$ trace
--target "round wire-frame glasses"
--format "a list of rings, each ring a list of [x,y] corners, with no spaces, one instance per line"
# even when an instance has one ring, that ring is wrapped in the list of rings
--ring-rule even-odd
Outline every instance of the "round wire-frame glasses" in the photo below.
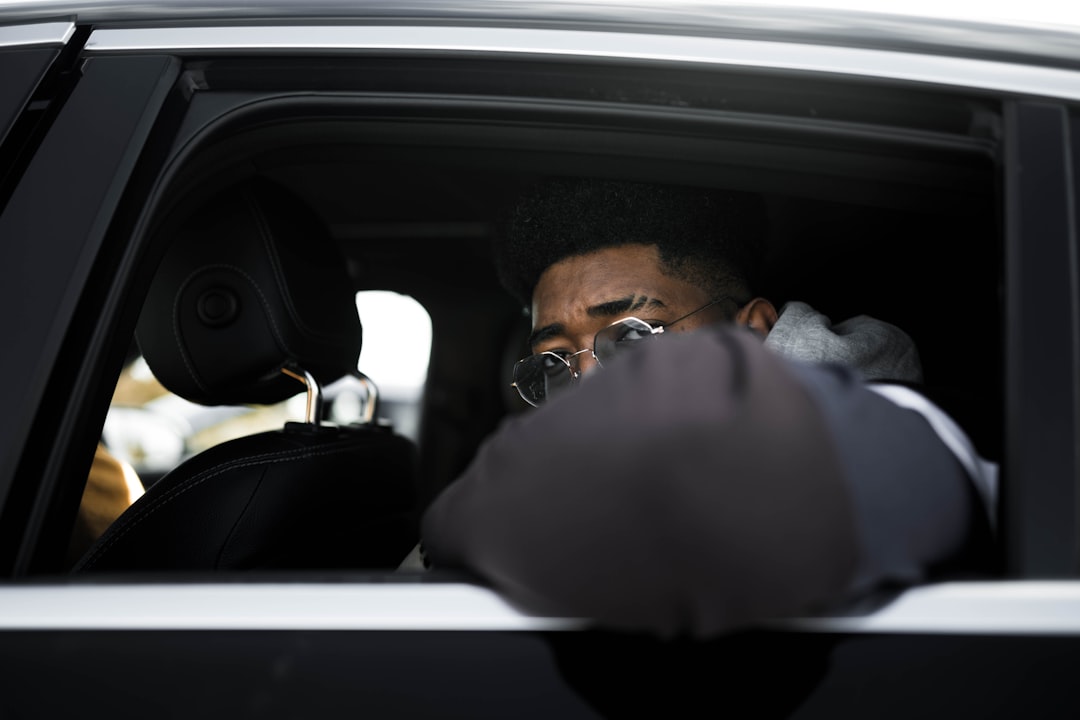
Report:
[[[714,305],[727,301],[738,302],[727,296],[722,296],[670,322],[653,326],[638,318],[631,316],[615,321],[595,334],[592,347],[583,349],[569,355],[564,355],[551,351],[546,351],[529,356],[518,361],[513,368],[513,386],[525,402],[538,408],[549,396],[569,387],[578,381],[581,374],[577,367],[577,356],[590,352],[600,367],[649,338],[662,334],[668,328]]]

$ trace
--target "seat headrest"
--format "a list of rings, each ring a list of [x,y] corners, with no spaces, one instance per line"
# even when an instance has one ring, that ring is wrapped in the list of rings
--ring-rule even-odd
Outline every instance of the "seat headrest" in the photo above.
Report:
[[[303,387],[279,371],[285,364],[308,371],[324,386],[356,369],[363,335],[344,259],[321,220],[296,195],[267,180],[257,179],[243,182],[215,196],[178,223],[164,230],[168,247],[150,289],[137,326],[136,337],[143,356],[158,380],[172,392],[198,404],[271,404],[295,395]]]

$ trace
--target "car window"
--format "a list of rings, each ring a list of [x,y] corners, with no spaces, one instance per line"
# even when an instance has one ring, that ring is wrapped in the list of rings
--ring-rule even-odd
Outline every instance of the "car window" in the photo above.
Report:
[[[357,368],[378,388],[378,417],[419,448],[420,508],[462,473],[483,441],[518,404],[506,375],[521,352],[522,306],[500,286],[491,252],[507,210],[520,192],[541,177],[562,174],[591,175],[751,190],[762,194],[770,216],[771,288],[775,301],[806,300],[838,320],[864,312],[899,325],[913,336],[934,389],[947,403],[986,422],[976,441],[994,448],[1000,403],[985,387],[996,387],[999,370],[993,363],[970,361],[997,345],[997,314],[992,311],[946,327],[933,311],[934,303],[975,303],[993,310],[997,292],[994,208],[996,146],[978,121],[996,110],[989,102],[951,95],[834,85],[801,88],[821,101],[821,117],[802,118],[782,79],[769,99],[738,72],[719,79],[695,72],[623,80],[592,66],[583,70],[597,82],[628,82],[627,99],[585,109],[577,77],[556,91],[542,83],[543,73],[521,75],[525,91],[544,99],[536,107],[512,102],[498,110],[516,119],[508,124],[483,106],[434,104],[420,112],[394,96],[380,102],[412,120],[386,122],[346,92],[311,101],[260,94],[274,67],[222,58],[207,66],[207,89],[195,95],[183,129],[209,127],[183,137],[190,150],[167,185],[169,202],[147,209],[146,243],[180,248],[169,233],[250,174],[274,182],[307,207],[340,252],[320,255],[347,273],[348,287],[381,288],[355,297],[364,335]],[[232,439],[276,429],[305,418],[308,398],[299,382],[291,398],[273,405],[199,405],[166,392],[136,357],[122,374],[100,438],[105,446],[134,467],[148,488],[184,460]],[[324,419],[343,426],[363,418],[368,389],[360,378],[346,377],[323,387]],[[777,124],[734,125],[711,91],[715,82],[726,82],[738,98],[733,113],[758,108],[776,113]],[[436,90],[441,80],[390,64],[385,76],[416,90]],[[501,103],[505,88],[468,66],[459,69]],[[661,103],[650,91],[670,80],[680,87],[680,104]],[[593,113],[611,113],[621,133],[580,124]],[[368,76],[317,74],[325,83],[369,82]],[[161,275],[149,262],[140,271],[153,292]],[[688,125],[684,103],[705,119],[700,130]],[[912,277],[922,277],[934,291],[912,295]],[[297,68],[318,69],[318,61],[298,59]],[[885,113],[898,105],[919,109],[908,114]],[[823,128],[836,137],[826,145],[819,141]],[[222,356],[247,349],[231,344]],[[856,92],[867,108],[849,99]],[[501,75],[521,68],[497,67]]]
[[[357,294],[357,307],[364,330],[364,342],[359,361],[359,369],[373,381],[378,389],[380,416],[390,421],[397,432],[415,441],[419,439],[420,414],[421,402],[426,382],[432,342],[432,325],[430,315],[415,298],[391,291],[362,291]],[[331,400],[329,419],[339,423],[357,422],[360,418],[359,398],[340,391]],[[339,381],[350,385],[350,377]]]
[[[366,335],[358,367],[380,388],[381,413],[398,433],[422,445],[420,481],[428,498],[452,483],[507,412],[520,409],[505,374],[521,351],[522,308],[501,290],[490,259],[501,213],[514,194],[537,178],[557,174],[593,175],[743,189],[764,193],[772,216],[772,291],[778,300],[806,299],[837,320],[863,312],[899,325],[916,340],[935,399],[969,428],[979,450],[995,460],[1003,455],[1004,390],[1001,253],[1005,224],[1002,174],[1016,102],[989,80],[967,86],[962,72],[930,85],[904,73],[884,83],[872,70],[829,74],[789,61],[769,72],[703,55],[693,64],[651,63],[646,73],[626,58],[600,62],[588,56],[425,56],[303,52],[283,58],[249,48],[228,52],[177,47],[132,56],[119,36],[103,32],[89,48],[90,62],[52,135],[68,131],[72,149],[95,149],[75,113],[100,112],[102,89],[124,98],[136,69],[162,109],[141,122],[150,150],[139,157],[139,182],[131,182],[114,217],[88,200],[84,224],[110,241],[95,270],[105,280],[80,310],[102,327],[69,336],[66,358],[91,350],[80,376],[71,361],[50,378],[50,392],[73,398],[67,407],[99,411],[113,383],[111,360],[129,340],[131,320],[114,308],[138,302],[153,276],[156,224],[167,224],[170,211],[252,173],[279,182],[311,206],[342,249],[352,286],[393,290],[386,298],[415,297],[432,315],[414,330],[397,319],[383,333],[378,314],[360,307]],[[181,460],[230,438],[277,427],[303,416],[304,393],[267,408],[194,406],[161,391],[136,357],[126,366],[100,437],[150,482]],[[348,378],[325,389],[327,419],[344,424],[362,416],[363,383]],[[40,418],[34,433],[69,454],[72,467],[88,458],[73,431],[55,432]],[[35,189],[34,203],[1,218],[22,229],[45,193]],[[47,478],[56,485],[81,475],[49,465]],[[942,308],[974,308],[958,322],[942,322]],[[50,518],[65,519],[65,498],[55,492]],[[95,256],[87,252],[41,251],[42,258]],[[76,227],[47,233],[63,239],[89,235]],[[138,156],[119,133],[114,153]],[[88,157],[73,166],[81,170],[107,166]],[[435,337],[429,350],[414,350],[412,342]],[[52,187],[45,172],[28,189]],[[1033,103],[1041,114],[1055,115],[1060,108]],[[38,213],[53,223],[76,215]],[[51,492],[44,484],[16,497]],[[27,456],[44,467],[45,451]],[[431,371],[411,363],[430,357]],[[18,335],[41,324],[19,323]],[[67,154],[46,157],[58,167]]]

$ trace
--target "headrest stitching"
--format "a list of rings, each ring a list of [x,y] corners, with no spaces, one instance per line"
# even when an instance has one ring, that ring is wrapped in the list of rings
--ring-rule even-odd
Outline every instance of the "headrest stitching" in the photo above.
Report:
[[[343,344],[335,333],[323,331],[313,328],[306,323],[297,310],[289,293],[277,248],[273,242],[274,232],[261,204],[255,199],[250,190],[245,193],[251,210],[258,227],[262,242],[273,271],[275,280],[279,288],[281,296],[284,300],[287,311],[294,322],[304,333],[327,340],[339,345]]]
[[[179,326],[180,300],[186,288],[203,269],[203,267],[192,272],[181,284],[174,297],[172,317],[172,323],[175,346],[179,348],[181,357],[189,374],[200,390],[206,394],[211,394],[209,390],[201,380],[189,358]]]
[[[248,281],[257,294],[263,305],[265,313],[270,323],[273,334],[280,348],[288,355],[292,353],[281,332],[270,309],[270,305],[259,285],[247,272],[237,266],[225,264],[204,265],[193,271],[181,284],[176,294],[174,305],[173,320],[174,336],[184,362],[192,378],[203,392],[209,395],[213,394],[202,382],[198,376],[190,360],[181,336],[178,326],[180,299],[184,291],[194,280],[196,276],[209,270],[220,269],[228,270],[236,273]]]

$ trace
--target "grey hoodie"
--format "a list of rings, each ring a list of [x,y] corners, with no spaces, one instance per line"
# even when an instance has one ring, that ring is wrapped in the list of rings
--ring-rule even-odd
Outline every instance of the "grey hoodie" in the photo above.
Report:
[[[784,305],[776,323],[764,341],[765,346],[785,357],[801,361],[839,363],[857,369],[865,380],[882,380],[921,383],[923,378],[919,354],[912,340],[901,328],[863,314],[833,325],[831,319],[802,302],[794,301]]]

